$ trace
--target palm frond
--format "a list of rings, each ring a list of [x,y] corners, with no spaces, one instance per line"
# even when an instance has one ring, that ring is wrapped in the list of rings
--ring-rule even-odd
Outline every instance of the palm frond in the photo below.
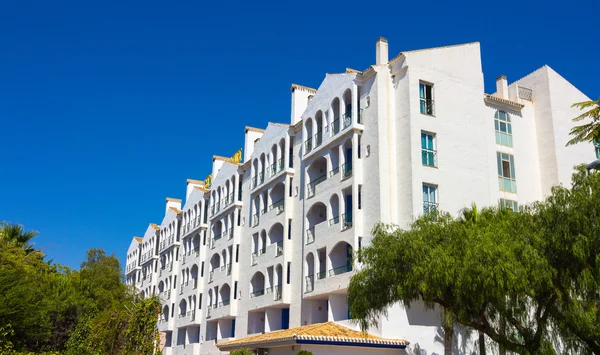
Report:
[[[571,120],[574,122],[578,122],[584,120],[592,120],[590,122],[573,127],[569,133],[572,138],[567,142],[566,146],[568,146],[584,142],[593,142],[600,139],[600,107],[599,105],[600,99],[596,100],[592,100],[575,103],[571,106],[586,111]],[[591,108],[590,111],[586,109]]]

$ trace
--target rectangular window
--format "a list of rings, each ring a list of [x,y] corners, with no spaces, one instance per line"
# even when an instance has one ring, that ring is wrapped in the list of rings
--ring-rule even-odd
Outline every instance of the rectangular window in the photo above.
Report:
[[[434,110],[433,89],[433,85],[431,84],[421,82],[419,85],[420,105],[420,112],[423,114],[434,115]]]
[[[360,135],[358,135],[357,153],[358,160],[359,159],[361,159],[361,140],[362,136]]]
[[[358,209],[361,210],[362,208],[362,185],[358,185]]]
[[[423,211],[424,215],[426,215],[437,211],[438,206],[437,191],[437,187],[432,185],[423,184]]]
[[[291,235],[292,237],[291,233],[292,219],[288,219],[288,240],[291,240]]]
[[[173,289],[176,289],[177,285],[176,281],[177,275],[175,275],[173,279]]]
[[[236,280],[234,283],[234,299],[237,299],[237,289],[238,283]]]
[[[513,146],[512,137],[512,126],[510,116],[504,111],[497,111],[495,115],[495,122],[494,120],[495,127],[495,131],[496,143],[501,145],[511,147]]]
[[[510,200],[506,199],[500,199],[499,206],[500,204],[500,209],[510,209],[514,211],[514,212],[518,212],[518,210],[519,210],[517,201]]]
[[[240,226],[241,224],[241,211],[238,212],[237,225]]]
[[[238,263],[239,257],[239,244],[237,244],[236,247],[236,263]]]
[[[204,275],[204,262],[202,262],[201,267],[201,277],[205,276]]]
[[[203,234],[203,244],[205,247],[206,243],[206,229]]]
[[[293,189],[292,182],[293,184],[293,179],[294,178],[290,177],[289,184],[289,197],[292,197],[293,193]]]
[[[291,280],[291,262],[288,262],[287,265],[287,284],[290,284]]]
[[[202,298],[203,294],[201,293],[200,292],[199,299],[199,309],[202,309]]]
[[[497,152],[497,161],[498,175],[499,187],[501,191],[516,193],[515,168],[514,160],[514,156],[510,154],[505,153]]]
[[[171,312],[171,317],[174,317],[174,312],[175,310],[174,303],[172,303]]]
[[[422,157],[422,165],[427,166],[436,167],[437,165],[436,156],[437,158],[437,153],[435,143],[435,134],[422,132],[421,135]]]

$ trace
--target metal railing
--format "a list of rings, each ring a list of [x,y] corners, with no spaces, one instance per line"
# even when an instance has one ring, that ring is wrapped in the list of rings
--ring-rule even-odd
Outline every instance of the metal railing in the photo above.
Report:
[[[181,284],[180,289],[180,294],[182,294],[184,289],[184,284]]]
[[[193,280],[193,289],[197,289],[198,284],[198,280],[199,279],[195,278]]]
[[[352,122],[352,115],[351,110],[343,115],[343,129],[345,129],[351,126]]]
[[[276,285],[275,288],[275,298],[274,296],[275,301],[281,300],[282,298],[282,286],[280,285]]]
[[[423,211],[424,215],[427,215],[435,213],[438,211],[438,203],[434,202],[425,202],[424,200],[423,205]]]
[[[209,274],[209,278],[208,283],[212,283],[214,279],[214,271],[210,271]]]
[[[436,167],[437,165],[437,151],[424,148],[422,148],[422,165]]]
[[[344,179],[348,178],[352,176],[352,164],[351,162],[347,162],[342,165],[342,178]]]
[[[219,307],[228,306],[230,304],[230,300],[225,300],[219,303]]]
[[[317,279],[319,279],[320,280],[325,278],[326,276],[326,271],[321,271],[317,273]]]
[[[252,178],[252,182],[251,186],[253,186],[250,188],[254,189],[257,185],[256,182],[257,184],[257,176],[255,176]]]
[[[194,321],[195,319],[195,312],[197,311],[193,310],[191,312],[191,321]]]
[[[283,255],[283,250],[284,252],[283,245],[283,241],[280,241],[276,243],[276,257]]]
[[[264,289],[260,289],[260,290],[255,291],[251,293],[250,294],[250,298],[253,298],[261,296],[265,294],[265,290]]]
[[[230,264],[232,263],[228,264],[226,270],[226,274],[227,276],[231,275],[232,268],[232,264]]]
[[[305,293],[308,293],[313,291],[314,289],[314,275],[310,275],[306,276],[306,286]]]
[[[257,226],[259,223],[259,215],[258,213],[254,215],[253,216],[252,226]]]
[[[317,147],[321,145],[323,140],[323,133],[320,129],[314,136],[315,140],[315,147]]]
[[[314,243],[315,239],[315,235],[314,233],[315,227],[312,227],[306,230],[306,245],[308,245]]]
[[[332,169],[329,173],[329,177],[335,176],[335,175],[339,173],[339,166],[337,167]]]
[[[264,183],[264,174],[265,176],[264,172],[260,172],[258,176],[258,184],[261,185]]]
[[[186,261],[186,256],[184,253],[182,256],[182,265],[185,265]]]
[[[284,211],[284,198],[283,198],[279,200],[270,205],[268,209],[269,211],[275,209],[279,209],[277,210],[277,214],[278,214]]]
[[[340,121],[339,119],[335,119],[332,123],[333,129],[333,135],[339,133],[340,129]]]
[[[258,255],[261,255],[266,253],[266,246],[264,246],[259,250]]]
[[[312,137],[310,137],[304,142],[305,146],[305,150],[304,154],[309,154],[312,149]]]
[[[363,124],[363,114],[362,116],[363,109],[360,109],[358,112],[357,123],[362,124]]]
[[[228,231],[228,240],[231,240],[232,239],[234,234],[233,232],[233,228],[230,228]]]
[[[343,228],[348,228],[352,227],[353,223],[353,219],[352,212],[350,211],[343,214],[342,213]]]
[[[518,96],[519,98],[527,100],[532,101],[532,89],[527,88],[519,86],[518,87]]]
[[[313,180],[307,184],[307,197],[311,197],[315,195],[316,191],[316,186],[327,179],[327,174],[325,174]]]
[[[330,277],[338,275],[352,271],[352,264],[350,263],[347,264],[339,267],[334,268],[329,270],[329,275]]]
[[[207,306],[207,311],[206,316],[207,320],[209,318],[211,318],[212,305],[208,305],[210,306]]]
[[[269,287],[264,290],[266,290],[266,294],[271,294],[273,291],[273,287]]]
[[[339,223],[339,215],[334,217],[329,220],[329,226],[331,226]]]
[[[197,247],[193,250],[194,252],[196,257],[200,256],[199,255],[199,247]]]
[[[256,265],[258,261],[258,257],[257,253],[253,252],[251,256],[251,264],[252,266]]]

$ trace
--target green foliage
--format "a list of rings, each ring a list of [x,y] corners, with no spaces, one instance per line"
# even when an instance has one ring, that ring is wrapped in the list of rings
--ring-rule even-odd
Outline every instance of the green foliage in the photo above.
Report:
[[[313,353],[309,351],[303,350],[299,350],[296,355],[313,355]]]
[[[230,352],[230,355],[255,355],[253,354],[255,353],[248,349],[239,349]]]
[[[453,321],[473,328],[485,334],[508,350],[521,354],[554,354],[553,343],[559,334],[574,353],[600,352],[600,318],[598,305],[600,301],[600,223],[600,208],[595,208],[600,192],[600,173],[588,177],[582,167],[573,175],[573,189],[556,187],[546,201],[527,206],[520,213],[492,208],[467,208],[458,219],[444,213],[417,219],[408,231],[381,224],[374,226],[372,244],[359,253],[365,267],[352,278],[349,288],[349,297],[351,312],[364,328],[375,323],[378,316],[394,303],[401,302],[408,306],[418,300],[430,308],[437,306],[452,314]]]
[[[570,134],[573,138],[567,142],[567,146],[583,142],[592,142],[600,140],[600,110],[599,103],[600,99],[593,101],[593,100],[576,103],[571,106],[586,111],[577,117],[573,118],[574,123],[584,120],[592,120],[588,122],[578,126],[573,127],[570,132]]]
[[[0,354],[24,354],[35,353],[84,355],[89,354],[152,354],[158,338],[156,324],[159,311],[159,302],[156,298],[142,300],[137,298],[133,292],[124,285],[119,262],[115,255],[107,256],[103,250],[91,249],[78,271],[45,262],[43,253],[33,248],[30,241],[36,233],[23,232],[23,227],[4,223],[0,227]]]

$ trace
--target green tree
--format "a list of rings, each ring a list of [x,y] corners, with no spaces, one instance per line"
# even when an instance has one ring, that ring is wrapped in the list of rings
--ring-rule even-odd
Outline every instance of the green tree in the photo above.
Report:
[[[33,246],[34,245],[29,242],[39,233],[35,231],[25,231],[22,225],[16,224],[9,224],[5,222],[0,222],[0,238],[4,239],[5,241],[13,243],[18,246],[24,248],[28,252],[34,251]]]
[[[230,355],[255,355],[253,354],[255,353],[248,349],[239,349],[230,352]]]
[[[305,350],[299,350],[296,355],[313,355],[313,353],[309,351]]]
[[[596,220],[600,221],[599,210],[594,207],[600,190],[600,175],[585,176],[585,171],[580,169],[574,176],[572,189],[556,187],[548,200],[525,208],[522,213],[490,208],[465,210],[459,219],[443,213],[435,218],[423,217],[416,220],[408,231],[396,227],[379,224],[374,227],[372,244],[361,251],[361,259],[365,267],[352,278],[349,288],[350,311],[364,329],[373,323],[392,303],[401,302],[409,307],[413,302],[423,302],[426,307],[443,309],[445,314],[451,313],[454,321],[483,333],[507,350],[522,354],[554,354],[552,343],[559,332],[568,346],[578,353],[593,352],[598,353],[599,325],[598,309],[600,282],[600,231]]]
[[[585,120],[590,120],[592,121],[573,127],[570,132],[572,139],[568,141],[567,146],[583,142],[595,142],[600,140],[600,110],[599,103],[600,99],[594,101],[592,100],[576,103],[571,106],[576,107],[585,112],[573,119],[574,122],[579,122]]]

